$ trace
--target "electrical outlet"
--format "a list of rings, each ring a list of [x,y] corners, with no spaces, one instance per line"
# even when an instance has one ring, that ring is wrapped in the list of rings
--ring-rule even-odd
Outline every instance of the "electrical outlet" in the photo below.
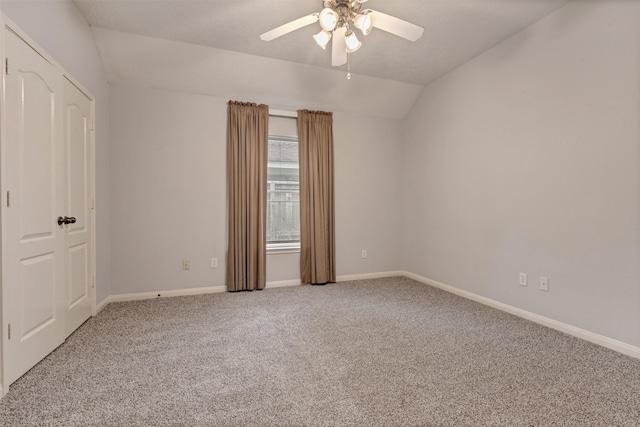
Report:
[[[539,289],[542,291],[548,292],[549,290],[549,279],[546,277],[539,277]]]
[[[367,257],[367,252],[366,250],[362,250],[362,259],[366,259]]]
[[[188,260],[183,260],[183,270],[190,270],[190,261]]]
[[[217,268],[218,266],[218,259],[216,258],[212,258],[211,261],[211,268]]]
[[[519,278],[519,284],[522,286],[527,286],[527,274],[521,272]]]

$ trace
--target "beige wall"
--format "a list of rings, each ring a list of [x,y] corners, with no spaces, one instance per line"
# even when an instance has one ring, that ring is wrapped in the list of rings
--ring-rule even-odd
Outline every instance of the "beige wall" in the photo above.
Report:
[[[405,123],[403,199],[403,255],[405,270],[636,346],[640,345],[640,30],[640,2],[574,2],[452,72],[427,87]],[[550,277],[550,292],[538,290],[538,276]],[[529,273],[529,287],[518,286],[519,271]]]
[[[227,99],[146,88],[112,85],[110,94],[111,112],[111,215],[115,225],[112,235],[112,254],[113,294],[119,294],[224,285],[226,241],[226,152]],[[396,270],[400,267],[400,197],[398,193],[400,170],[400,148],[398,121],[334,112],[336,188],[337,252],[337,273],[341,275]],[[267,281],[299,280],[299,254],[278,254],[268,256]],[[191,269],[183,272],[181,262],[184,258],[191,260]],[[218,257],[219,268],[214,269],[209,266],[211,257]],[[368,249],[368,259],[361,260],[361,249]]]

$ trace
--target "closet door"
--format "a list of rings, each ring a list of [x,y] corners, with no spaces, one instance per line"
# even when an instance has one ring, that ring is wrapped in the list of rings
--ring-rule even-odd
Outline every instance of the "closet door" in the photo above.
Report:
[[[90,160],[91,142],[91,100],[72,83],[64,79],[64,117],[66,164],[66,192],[65,196],[66,210],[72,221],[66,226],[65,247],[67,262],[65,268],[66,275],[65,292],[65,336],[69,335],[91,316],[93,298],[91,242],[91,164]]]
[[[68,215],[64,200],[66,191],[65,176],[65,153],[63,141],[63,96],[63,75],[34,50],[8,29],[4,29],[5,51],[9,65],[5,77],[5,156],[3,164],[7,202],[4,207],[3,268],[4,319],[8,323],[6,359],[4,363],[5,383],[9,385],[64,341],[65,335],[65,309],[64,288],[66,255],[65,246],[65,224],[58,225],[58,218]]]

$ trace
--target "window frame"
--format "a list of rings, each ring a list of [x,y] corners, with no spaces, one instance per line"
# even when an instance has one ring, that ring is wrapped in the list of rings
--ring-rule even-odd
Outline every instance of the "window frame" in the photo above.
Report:
[[[285,242],[269,242],[265,240],[267,254],[275,254],[300,253],[300,240]],[[268,137],[268,143],[272,140],[276,140],[300,143],[297,136],[292,136],[269,134]],[[298,176],[298,193],[299,191],[299,174]],[[299,172],[299,159],[298,161],[298,174]],[[269,186],[269,182],[267,179],[267,187]],[[266,203],[270,203],[268,199]]]

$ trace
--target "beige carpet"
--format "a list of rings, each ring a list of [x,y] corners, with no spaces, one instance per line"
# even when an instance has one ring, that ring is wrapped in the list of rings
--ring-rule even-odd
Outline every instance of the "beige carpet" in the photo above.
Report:
[[[469,426],[640,426],[640,361],[402,277],[331,284],[323,287],[302,286],[257,292],[181,297],[111,304],[80,328],[62,346],[10,387],[10,394],[0,401],[0,426],[181,426],[306,426],[374,425]]]

